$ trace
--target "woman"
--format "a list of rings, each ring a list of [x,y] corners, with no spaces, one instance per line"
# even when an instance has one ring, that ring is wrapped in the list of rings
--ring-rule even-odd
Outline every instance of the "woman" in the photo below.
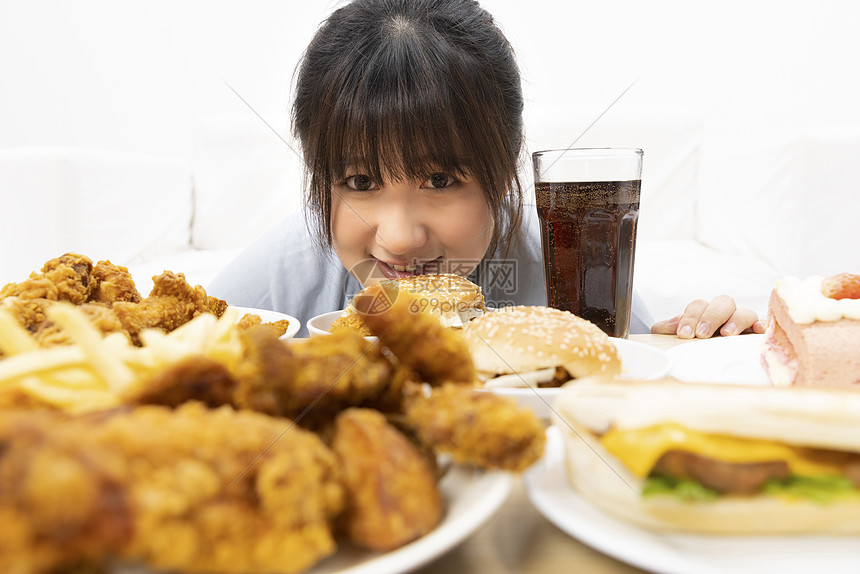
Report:
[[[535,209],[525,209],[517,170],[523,142],[523,101],[519,72],[511,47],[488,13],[469,0],[357,0],[335,11],[318,30],[299,67],[292,115],[294,132],[301,142],[307,175],[305,219],[296,213],[249,248],[213,281],[208,292],[237,305],[278,310],[295,315],[304,324],[314,315],[342,308],[361,287],[382,279],[427,272],[452,272],[469,277],[483,288],[488,305],[546,304],[539,231]],[[656,331],[709,337],[722,325],[734,325],[735,332],[762,328],[753,311],[735,309],[733,300],[723,296],[710,303],[693,302],[683,317],[655,324]],[[645,306],[634,296],[631,332],[647,332],[651,321]]]

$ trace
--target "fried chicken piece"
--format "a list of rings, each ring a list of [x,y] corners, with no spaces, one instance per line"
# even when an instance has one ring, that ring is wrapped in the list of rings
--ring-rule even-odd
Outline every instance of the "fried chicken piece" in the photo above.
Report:
[[[126,267],[115,265],[108,261],[100,261],[93,267],[92,276],[96,282],[90,297],[90,301],[112,304],[118,301],[123,301],[135,303],[140,301],[142,297],[138,291],[131,275]]]
[[[202,286],[192,286],[186,282],[184,274],[166,271],[160,275],[153,278],[154,286],[149,296],[138,303],[119,301],[113,303],[112,308],[135,344],[139,344],[139,333],[148,328],[158,328],[169,332],[183,325],[201,313],[208,312],[220,317],[226,309],[227,305],[223,300],[208,296]]]
[[[46,321],[47,317],[44,310],[46,306],[52,304],[52,300],[41,298],[28,298],[14,295],[0,299],[0,308],[6,310],[15,318],[18,323],[32,333],[36,331],[41,323]]]
[[[258,315],[251,313],[245,313],[236,324],[236,328],[239,330],[247,330],[255,326],[264,325],[272,329],[278,337],[284,336],[290,324],[289,320],[284,319],[271,322],[263,323],[262,318]]]
[[[56,303],[56,301],[45,299],[27,299],[16,296],[11,296],[0,300],[0,308],[12,314],[13,318],[33,335],[40,346],[50,346],[70,343],[70,339],[60,328],[47,318],[46,308]],[[103,334],[122,331],[123,327],[118,318],[111,308],[101,303],[85,303],[78,306],[93,325]]]
[[[175,407],[192,400],[200,401],[212,408],[224,405],[232,405],[237,382],[225,365],[217,361],[201,356],[194,355],[183,359],[135,387],[134,395],[126,397],[126,401],[133,404],[154,404]]]
[[[314,434],[290,426],[285,421],[250,412],[237,412],[228,407],[210,411],[198,403],[188,403],[175,410],[153,405],[77,418],[46,412],[0,413],[0,518],[5,526],[0,542],[0,571],[22,573],[55,570],[112,557],[143,562],[152,568],[169,571],[222,573],[265,572],[289,574],[305,570],[335,550],[331,524],[343,507],[343,494],[335,456]]]
[[[175,273],[166,271],[160,275],[153,277],[154,286],[150,293],[149,297],[172,297],[193,303],[198,313],[208,312],[220,317],[227,308],[227,303],[220,299],[208,296],[202,286],[192,286],[187,282],[183,273]]]
[[[84,303],[78,307],[93,326],[97,328],[103,336],[114,332],[124,332],[122,324],[112,308],[102,303]],[[57,345],[71,344],[73,342],[68,335],[50,320],[45,319],[36,326],[33,334],[40,346],[45,347]],[[45,302],[51,304],[53,302]]]
[[[443,327],[437,318],[428,313],[422,312],[412,296],[404,290],[397,290],[396,286],[377,285],[367,289],[365,294],[355,298],[355,306],[358,314],[373,334],[403,363],[415,371],[422,381],[435,385],[445,382],[470,384],[478,380],[470,353],[460,334],[454,330]],[[387,303],[381,306],[380,301]]]
[[[436,527],[442,516],[442,502],[433,471],[413,445],[402,433],[387,423],[383,415],[375,410],[350,408],[338,415],[335,425],[332,447],[341,464],[346,495],[346,508],[341,520],[341,526],[351,541],[361,546],[380,551],[391,550],[422,536]]]
[[[356,313],[348,311],[337,317],[330,325],[329,330],[332,334],[343,330],[353,330],[364,336],[371,336],[373,335]]]
[[[80,304],[88,300],[92,288],[91,273],[93,268],[92,261],[85,256],[73,253],[67,253],[57,258],[51,259],[44,264],[40,273],[31,273],[29,279],[19,283],[9,283],[0,290],[0,298],[16,296],[25,299],[46,299],[54,301],[68,301],[74,304]]]
[[[450,453],[454,461],[474,464],[481,467],[517,471],[522,471],[542,457],[545,445],[545,427],[531,410],[490,392],[481,391],[454,384],[447,384],[433,389],[429,396],[422,392],[412,392],[406,402],[406,420],[412,425],[421,441],[442,453]]]
[[[351,332],[296,341],[290,344],[278,339],[275,333],[264,326],[257,326],[242,333],[244,354],[237,371],[239,386],[234,396],[238,406],[269,414],[297,419],[304,426],[320,428],[317,422],[324,423],[332,421],[334,413],[350,406],[359,406],[368,401],[380,400],[385,396],[395,370],[378,346]]]
[[[88,453],[77,445],[67,445],[54,433],[72,419],[59,413],[44,411],[26,413],[11,411],[0,414],[0,519],[4,525],[4,536],[0,537],[0,572],[38,573],[70,563],[98,560],[112,550],[129,542],[132,535],[131,510],[119,484],[103,466],[114,464],[115,460],[99,459],[99,453]]]

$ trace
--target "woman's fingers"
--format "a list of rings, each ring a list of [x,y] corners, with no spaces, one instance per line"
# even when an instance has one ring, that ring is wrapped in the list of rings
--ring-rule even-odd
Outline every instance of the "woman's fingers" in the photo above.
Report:
[[[697,338],[708,338],[724,324],[726,323],[736,310],[736,305],[733,298],[723,295],[719,295],[706,304],[696,318],[695,311],[700,308],[698,304],[688,318],[687,310],[679,323],[679,334],[682,328],[687,332],[686,328],[688,325]]]
[[[744,333],[764,333],[764,324],[759,320],[756,312],[750,309],[744,308],[738,308],[723,325],[719,331],[721,335],[726,336],[736,335]]]
[[[730,296],[721,295],[716,297],[709,302],[701,299],[695,300],[688,304],[683,314],[654,324],[651,329],[652,334],[663,334],[676,335],[681,338],[689,339],[696,338],[708,338],[716,334],[727,336],[745,333],[765,333],[765,323],[759,319],[755,311],[744,308],[737,308],[735,301]]]
[[[678,323],[682,315],[678,315],[669,319],[656,322],[651,327],[651,333],[653,334],[676,335],[678,327]]]

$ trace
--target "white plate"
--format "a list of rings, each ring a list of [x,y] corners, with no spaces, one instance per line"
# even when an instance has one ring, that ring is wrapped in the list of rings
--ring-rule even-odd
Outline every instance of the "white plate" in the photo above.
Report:
[[[622,365],[621,379],[642,379],[649,380],[664,377],[671,371],[671,361],[666,352],[655,347],[642,343],[619,338],[611,338],[619,352]],[[561,388],[495,388],[487,391],[514,399],[521,405],[531,408],[540,418],[549,418],[554,401],[561,391]]]
[[[398,574],[411,571],[440,556],[467,538],[485,523],[507,500],[513,484],[511,474],[499,471],[484,471],[457,465],[451,467],[439,483],[439,488],[445,502],[445,514],[440,524],[432,531],[418,540],[386,553],[373,552],[343,543],[334,554],[302,574]],[[155,574],[143,566],[119,566],[111,569],[111,574]]]
[[[439,486],[446,504],[444,518],[438,527],[423,537],[398,549],[385,553],[375,553],[352,547],[339,549],[337,553],[310,570],[306,574],[392,574],[410,571],[423,565],[446,552],[470,536],[494,514],[508,498],[512,485],[512,478],[510,474],[498,471],[487,472],[460,466],[453,466],[442,479]]]
[[[663,574],[760,574],[768,572],[807,574],[816,571],[836,574],[860,572],[860,541],[857,537],[773,536],[712,536],[662,533],[645,530],[626,523],[604,513],[579,495],[566,481],[562,438],[558,429],[550,427],[545,457],[525,473],[524,482],[531,501],[545,517],[563,531],[598,551],[640,568]]]
[[[763,385],[770,385],[769,379],[760,362],[761,348],[765,335],[745,335],[689,341],[671,348],[667,352],[672,361],[671,376],[683,381],[690,382]]]
[[[297,318],[283,313],[267,310],[234,306],[229,307],[236,310],[240,313],[237,319],[246,314],[254,314],[260,316],[263,322],[274,322],[280,320],[288,320],[289,324],[285,334],[281,336],[281,339],[289,339],[294,337],[301,327],[301,323]]]

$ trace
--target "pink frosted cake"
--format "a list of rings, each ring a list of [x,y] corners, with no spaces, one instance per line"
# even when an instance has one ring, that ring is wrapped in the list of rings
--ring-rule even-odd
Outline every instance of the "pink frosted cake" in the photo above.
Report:
[[[767,332],[762,350],[762,362],[772,382],[777,385],[860,387],[860,275],[840,274],[828,278],[812,277],[804,280],[789,278],[778,281],[769,301]]]

